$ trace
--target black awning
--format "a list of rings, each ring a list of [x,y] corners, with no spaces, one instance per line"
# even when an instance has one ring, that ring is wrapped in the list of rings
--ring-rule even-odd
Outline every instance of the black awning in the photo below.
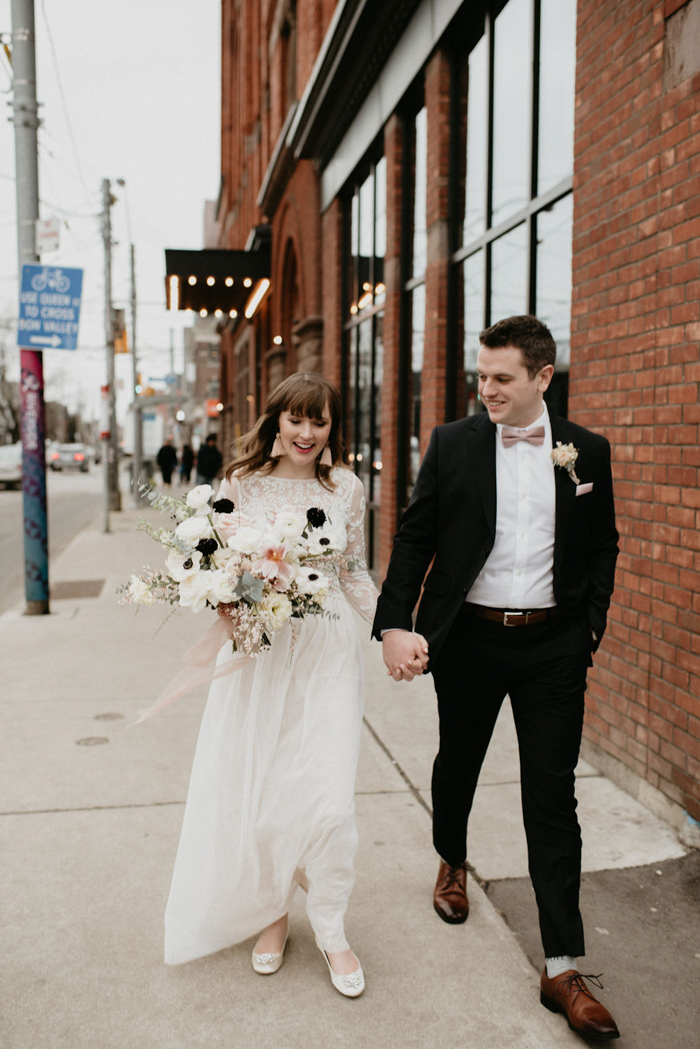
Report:
[[[216,249],[190,250],[165,249],[166,271],[166,304],[169,309],[189,310],[222,316],[229,315],[242,315],[251,297],[260,286],[260,281],[270,281],[270,255],[268,245],[263,245],[260,249],[251,251]]]

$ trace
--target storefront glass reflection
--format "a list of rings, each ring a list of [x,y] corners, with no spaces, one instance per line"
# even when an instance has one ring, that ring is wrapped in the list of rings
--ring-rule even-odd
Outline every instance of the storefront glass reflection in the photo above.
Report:
[[[529,198],[530,168],[530,121],[532,57],[532,0],[510,0],[495,20],[494,69],[492,213],[490,225],[495,226],[524,205]]]

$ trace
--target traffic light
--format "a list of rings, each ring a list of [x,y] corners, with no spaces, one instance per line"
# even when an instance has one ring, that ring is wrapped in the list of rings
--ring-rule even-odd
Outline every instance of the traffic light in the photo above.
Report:
[[[114,328],[114,350],[115,354],[129,352],[125,319],[125,311],[120,309],[113,310],[114,318],[113,326]]]

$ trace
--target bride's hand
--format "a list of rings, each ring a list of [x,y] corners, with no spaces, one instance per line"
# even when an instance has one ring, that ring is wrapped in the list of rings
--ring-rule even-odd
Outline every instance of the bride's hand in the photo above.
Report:
[[[388,675],[397,681],[403,680],[410,681],[416,676],[421,675],[428,665],[428,645],[424,637],[417,633],[405,630],[396,629],[386,631],[382,638],[383,657],[387,670]]]

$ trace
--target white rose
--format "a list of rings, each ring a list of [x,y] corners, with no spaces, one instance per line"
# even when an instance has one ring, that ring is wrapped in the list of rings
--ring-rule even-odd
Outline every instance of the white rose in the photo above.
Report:
[[[207,600],[209,596],[209,583],[206,577],[212,573],[200,572],[193,576],[189,576],[179,583],[179,604],[183,607],[190,607],[196,613],[202,610],[206,605]]]
[[[207,573],[210,595],[211,604],[228,603],[233,600],[236,581],[222,569],[218,569]]]
[[[169,574],[175,581],[180,582],[189,577],[196,574],[200,569],[202,555],[199,551],[195,551],[190,554],[181,554],[174,549],[171,549],[164,563]]]
[[[262,533],[257,529],[245,526],[238,529],[238,531],[228,539],[228,546],[233,550],[242,554],[253,554],[259,551],[262,541]]]
[[[210,499],[213,494],[213,489],[211,485],[207,484],[202,484],[189,491],[186,498],[186,503],[191,508],[197,510],[208,505]]]
[[[298,538],[302,534],[307,523],[306,518],[298,514],[291,511],[281,511],[276,517],[272,530],[274,535],[280,539],[287,539],[292,540]]]
[[[264,610],[274,629],[282,626],[290,619],[293,609],[293,607],[288,597],[283,593],[275,593],[266,598],[263,604]]]
[[[302,566],[299,569],[296,579],[296,584],[298,589],[302,594],[313,595],[326,591],[329,586],[329,580],[323,573],[312,567]]]
[[[132,575],[129,584],[128,591],[130,599],[135,603],[143,605],[152,605],[155,599],[147,584],[137,576]]]
[[[218,547],[212,556],[212,558],[217,568],[224,568],[228,562],[234,555],[234,551],[225,547]]]
[[[178,525],[175,531],[176,536],[185,542],[189,543],[194,546],[198,541],[206,536],[211,534],[211,530],[209,522],[205,518],[196,516],[187,518]],[[208,486],[199,486],[202,487],[210,487]]]

